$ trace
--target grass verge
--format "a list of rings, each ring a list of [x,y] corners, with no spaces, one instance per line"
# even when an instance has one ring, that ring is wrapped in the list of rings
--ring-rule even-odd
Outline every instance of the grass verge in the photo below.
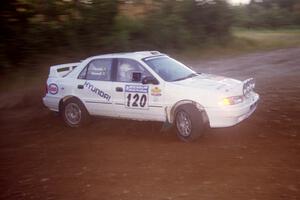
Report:
[[[253,52],[265,51],[284,48],[300,47],[300,28],[296,29],[266,30],[232,29],[233,36],[221,44],[215,41],[210,41],[202,44],[201,48],[190,47],[180,51],[172,52],[172,50],[165,52],[181,60],[194,59],[214,59],[229,56],[235,56]],[[21,89],[21,90],[26,87],[39,86],[44,85],[48,75],[49,67],[54,64],[64,63],[77,61],[86,57],[79,53],[70,52],[72,53],[62,54],[60,56],[54,55],[40,55],[37,59],[31,58],[21,66],[9,69],[4,73],[0,74],[1,81],[0,88],[0,93],[10,90]]]
[[[263,30],[243,29],[236,28],[232,30],[232,37],[226,41],[221,44],[213,41],[208,42],[200,48],[188,48],[185,52],[179,53],[182,57],[195,58],[212,58],[230,56],[238,55],[255,52],[272,50],[285,48],[300,47],[300,28],[296,29]]]

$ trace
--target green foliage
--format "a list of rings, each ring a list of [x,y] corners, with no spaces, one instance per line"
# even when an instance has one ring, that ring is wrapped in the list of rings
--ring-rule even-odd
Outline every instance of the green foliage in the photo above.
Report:
[[[120,12],[120,5],[128,2],[124,0],[44,0],[41,2],[34,0],[5,0],[2,4],[0,15],[1,17],[0,22],[3,33],[0,38],[0,58],[1,66],[16,65],[24,59],[35,55],[60,51],[79,51],[85,54],[98,53],[102,51],[124,51],[148,49],[182,49],[190,45],[196,46],[200,46],[207,41],[220,41],[230,34],[229,30],[231,23],[231,12],[226,2],[222,0],[204,0],[200,1],[190,0],[177,1],[169,0],[153,0],[153,9],[145,13],[143,17],[137,18],[129,17]],[[144,4],[144,1],[132,1],[131,3],[139,6]]]
[[[190,0],[180,1],[176,1],[166,0],[159,10],[148,15],[144,23],[145,27],[145,33],[144,33],[146,41],[154,45],[154,47],[171,49],[184,48],[191,45],[196,46],[200,46],[208,40],[221,40],[229,35],[229,31],[231,23],[231,12],[226,2],[221,0],[199,1]]]
[[[185,27],[185,22],[180,12],[178,3],[173,3],[170,1],[166,1],[164,5],[163,4],[161,8],[150,14],[147,17],[144,21],[145,28],[143,34],[147,43],[152,44],[154,49],[156,47],[160,49],[165,48],[171,48],[182,47],[186,41],[189,34],[188,30]]]
[[[235,19],[234,21],[236,26],[251,28],[265,28],[274,29],[290,27],[295,26],[299,26],[300,24],[299,18],[300,14],[300,1],[296,0],[268,0],[258,1],[252,0],[250,4],[246,6],[240,6],[234,8],[234,13]]]
[[[142,36],[141,34],[143,27],[143,25],[141,21],[136,19],[133,19],[123,15],[117,15],[115,18],[113,28],[112,35],[107,38],[107,43],[104,45],[106,46],[108,50],[113,51],[117,49],[120,51],[128,51],[136,49],[137,50],[141,45],[140,41],[142,40]]]
[[[9,65],[16,65],[25,58],[42,53],[50,53],[62,49],[77,51],[83,50],[88,52],[92,49],[98,48],[103,49],[106,42],[106,38],[113,32],[114,19],[118,12],[118,0],[100,0],[84,1],[76,0],[72,1],[54,0],[44,0],[42,4],[34,0],[5,0],[0,11],[1,21],[0,21],[3,32],[0,39],[1,50],[0,51],[1,67]]]

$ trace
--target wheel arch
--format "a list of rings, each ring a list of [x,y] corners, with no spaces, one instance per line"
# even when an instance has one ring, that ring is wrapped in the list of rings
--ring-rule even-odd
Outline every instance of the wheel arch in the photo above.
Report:
[[[69,96],[66,96],[62,98],[61,99],[59,102],[59,112],[61,112],[63,108],[64,102],[65,102],[69,99],[73,99],[72,98],[77,100],[82,103],[83,106],[85,107],[84,103],[77,97],[72,95],[67,95]]]
[[[186,105],[191,105],[193,106],[201,112],[204,112],[205,119],[209,125],[209,120],[205,110],[204,106],[203,106],[197,102],[190,100],[183,100],[176,102],[171,108],[169,114],[169,122],[172,123],[173,123],[175,118],[176,113],[176,109],[177,111],[181,106]]]

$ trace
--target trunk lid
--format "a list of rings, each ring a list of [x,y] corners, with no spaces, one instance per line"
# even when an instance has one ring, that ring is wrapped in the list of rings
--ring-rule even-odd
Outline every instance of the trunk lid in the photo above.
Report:
[[[63,64],[51,66],[50,69],[49,78],[61,78],[65,77],[79,65],[81,63],[69,63],[67,64]]]

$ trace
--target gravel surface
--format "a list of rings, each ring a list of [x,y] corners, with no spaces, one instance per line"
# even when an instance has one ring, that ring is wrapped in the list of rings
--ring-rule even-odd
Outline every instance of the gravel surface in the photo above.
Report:
[[[65,128],[59,117],[45,109],[41,103],[42,87],[17,93],[1,94],[0,125],[0,199],[55,199],[135,200],[170,200],[174,199],[201,200],[248,200],[293,200],[300,199],[300,48],[293,48],[213,60],[190,60],[186,62],[200,72],[207,72],[242,79],[253,77],[257,80],[256,91],[262,96],[257,110],[249,119],[234,127],[209,130],[204,137],[192,143],[182,143],[173,132],[160,132],[161,124],[157,123],[104,119],[96,119],[89,127],[77,129]]]

